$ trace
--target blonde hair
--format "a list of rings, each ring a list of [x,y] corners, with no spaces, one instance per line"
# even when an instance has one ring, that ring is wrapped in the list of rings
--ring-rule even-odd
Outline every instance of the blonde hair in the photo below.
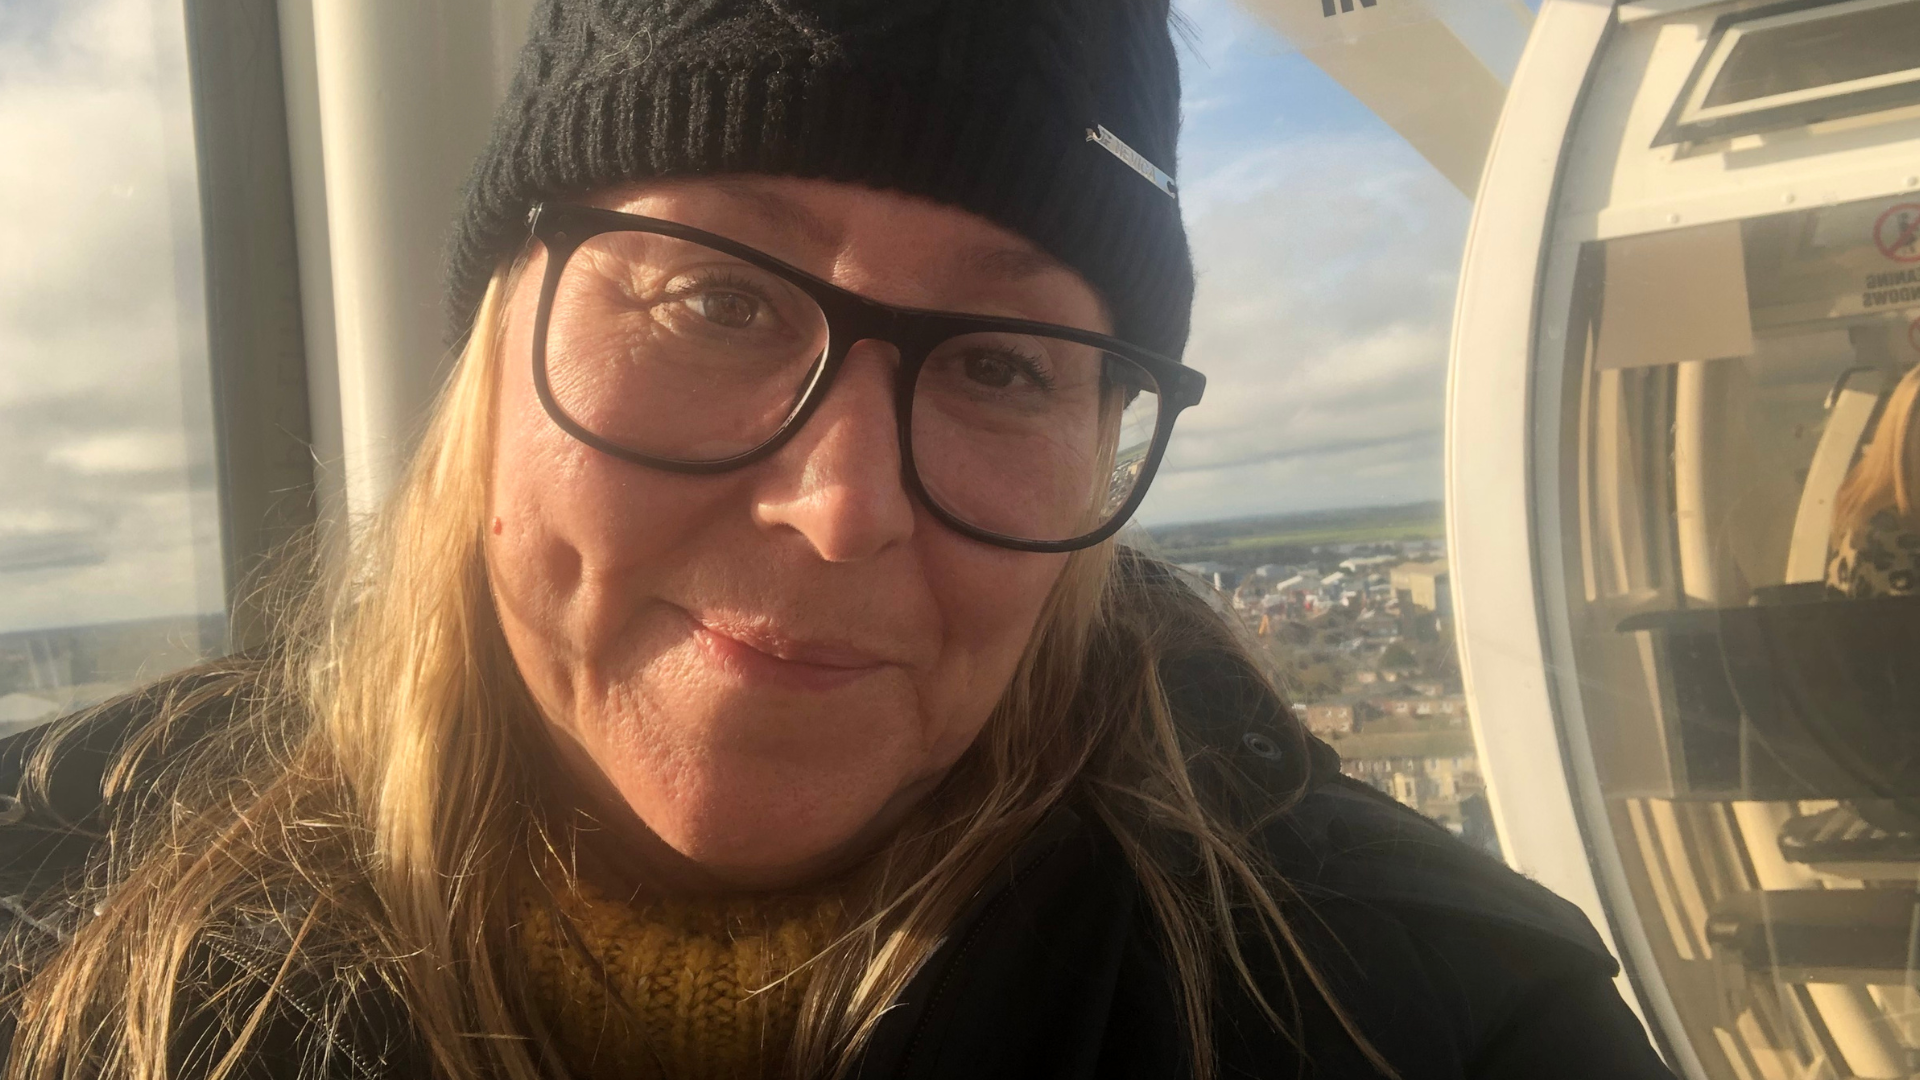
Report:
[[[1915,366],[1902,377],[1888,396],[1870,442],[1846,477],[1836,496],[1832,535],[1837,538],[1866,531],[1873,517],[1892,508],[1902,528],[1920,533],[1920,469],[1920,425],[1916,425],[1916,414],[1920,412],[1920,366]]]
[[[549,750],[493,612],[482,556],[502,307],[512,279],[506,267],[494,276],[469,341],[389,511],[319,585],[303,590],[264,656],[215,663],[137,703],[156,718],[139,726],[105,778],[110,840],[80,904],[98,911],[50,949],[10,948],[22,980],[10,1080],[107,1075],[157,1079],[169,1075],[169,1049],[191,1017],[176,1015],[180,987],[193,986],[223,1035],[198,1065],[217,1080],[242,1065],[272,995],[256,992],[316,972],[345,996],[363,982],[391,987],[442,1075],[531,1079],[552,1071],[513,951],[511,893],[546,834],[534,768]],[[1240,675],[1273,690],[1227,624],[1184,587],[1107,544],[1072,555],[1016,675],[979,740],[896,838],[858,873],[864,905],[814,966],[787,1071],[801,1078],[841,1074],[986,877],[1049,812],[1072,796],[1111,830],[1140,882],[1160,929],[1199,1077],[1213,1074],[1210,1007],[1223,963],[1284,1033],[1298,1023],[1298,1002],[1268,1000],[1241,941],[1252,912],[1256,944],[1311,981],[1370,1059],[1388,1076],[1393,1071],[1348,1020],[1296,943],[1280,904],[1285,888],[1252,837],[1263,821],[1232,821],[1209,791],[1234,779],[1230,760],[1183,737],[1160,683],[1162,669],[1186,652],[1235,656]],[[195,968],[196,946],[265,920],[278,926],[277,947],[238,974]],[[32,763],[29,788],[42,793],[54,758],[86,723],[82,717],[48,739]],[[1273,735],[1297,740],[1293,760],[1305,760],[1305,735],[1292,725]],[[1279,792],[1268,809],[1283,810],[1299,792]]]

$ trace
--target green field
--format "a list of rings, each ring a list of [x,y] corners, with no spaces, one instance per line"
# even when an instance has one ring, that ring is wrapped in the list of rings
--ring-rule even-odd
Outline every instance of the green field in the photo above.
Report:
[[[1439,501],[1396,506],[1358,508],[1153,527],[1147,529],[1162,556],[1174,562],[1219,561],[1233,564],[1294,559],[1317,547],[1437,538],[1444,535],[1444,513]]]
[[[1329,742],[1340,754],[1344,761],[1417,758],[1456,757],[1476,754],[1472,731],[1463,728],[1406,732],[1364,732],[1331,738]]]

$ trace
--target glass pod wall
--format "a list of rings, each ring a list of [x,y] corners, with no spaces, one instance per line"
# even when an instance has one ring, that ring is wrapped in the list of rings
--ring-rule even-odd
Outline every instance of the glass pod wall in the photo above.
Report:
[[[1555,448],[1535,463],[1538,577],[1550,600],[1562,729],[1591,763],[1586,829],[1614,921],[1634,919],[1641,931],[1632,974],[1672,1003],[1655,1024],[1714,1080],[1912,1076],[1920,1067],[1920,405],[1920,192],[1914,191],[1918,54],[1890,40],[1920,25],[1920,3],[1855,0],[1839,4],[1703,5],[1671,15],[1620,7],[1576,119],[1549,241],[1533,446]],[[1778,86],[1756,84],[1742,54],[1770,48]]]

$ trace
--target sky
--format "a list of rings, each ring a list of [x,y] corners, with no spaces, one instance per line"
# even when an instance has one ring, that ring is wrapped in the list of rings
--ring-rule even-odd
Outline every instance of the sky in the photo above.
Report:
[[[1452,301],[1470,203],[1384,123],[1231,0],[1184,0],[1179,6],[1193,29],[1182,52],[1184,114],[1178,174],[1198,275],[1194,329],[1184,360],[1209,376],[1206,400],[1182,415],[1165,463],[1139,516],[1147,524],[1440,498],[1442,405]]]
[[[0,631],[218,610],[222,606],[192,147],[179,0],[3,0],[0,10],[0,194],[9,206],[0,234],[16,257],[0,263]],[[1469,203],[1370,112],[1230,0],[1177,0],[1186,28],[1181,49],[1184,115],[1177,174],[1199,275],[1194,328],[1186,359],[1210,378],[1205,402],[1186,413],[1140,518],[1149,524],[1439,498],[1447,330]]]
[[[222,602],[212,470],[192,140],[178,0],[4,0],[0,5],[0,191],[9,210],[0,221],[0,240],[13,256],[0,262],[0,631],[219,610]]]

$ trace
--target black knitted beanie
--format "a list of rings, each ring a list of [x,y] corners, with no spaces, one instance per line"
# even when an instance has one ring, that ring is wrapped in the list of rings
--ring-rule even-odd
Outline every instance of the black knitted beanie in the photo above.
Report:
[[[1172,183],[1154,168],[1173,173],[1179,118],[1178,66],[1168,24],[1170,0],[540,0],[510,93],[468,186],[450,254],[450,315],[457,335],[468,327],[495,264],[523,244],[530,205],[626,181],[667,176],[756,173],[830,179],[915,194],[960,207],[1018,232],[1082,274],[1108,300],[1120,338],[1177,358],[1187,338],[1193,289],[1192,263]]]

